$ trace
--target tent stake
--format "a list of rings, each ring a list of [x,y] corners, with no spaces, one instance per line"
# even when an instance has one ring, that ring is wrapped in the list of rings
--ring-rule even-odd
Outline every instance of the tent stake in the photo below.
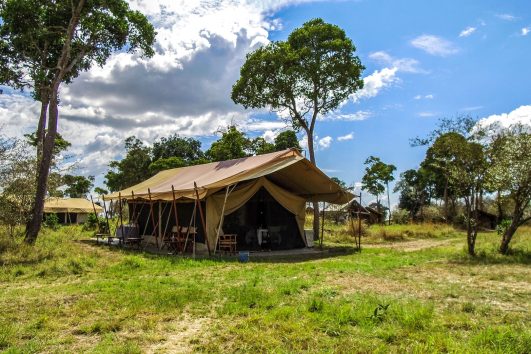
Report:
[[[206,243],[208,251],[209,256],[211,256],[211,251],[209,243],[207,231],[205,222],[202,209],[200,202],[197,185],[195,181],[194,182],[194,186],[196,197],[196,203],[198,204],[200,215],[201,221],[203,228]]]

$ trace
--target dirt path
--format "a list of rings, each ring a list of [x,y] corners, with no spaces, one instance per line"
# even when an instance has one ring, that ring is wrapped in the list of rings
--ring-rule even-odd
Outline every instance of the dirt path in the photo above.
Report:
[[[165,340],[152,346],[145,351],[148,353],[193,353],[193,346],[191,342],[203,329],[210,319],[206,318],[193,318],[189,315],[185,315],[179,320],[174,322],[166,323],[162,329],[161,327],[159,333],[164,333]]]
[[[385,248],[398,250],[406,252],[412,252],[435,247],[444,246],[448,245],[456,241],[455,239],[433,240],[420,239],[418,240],[406,241],[389,243],[375,244],[362,244],[362,247],[373,248]]]

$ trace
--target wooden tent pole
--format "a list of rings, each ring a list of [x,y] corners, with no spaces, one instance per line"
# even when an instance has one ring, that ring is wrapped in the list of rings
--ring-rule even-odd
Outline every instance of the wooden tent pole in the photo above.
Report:
[[[95,206],[92,196],[93,195],[90,195],[90,199],[93,207],[94,213],[96,217],[97,221],[97,233],[100,234],[101,234],[100,225],[99,226],[99,221]]]
[[[107,210],[105,202],[105,198],[104,195],[102,195],[103,203],[104,212],[106,220],[107,227],[107,231],[110,236],[111,234],[111,233],[109,221],[108,217]]]
[[[125,242],[124,228],[123,223],[123,215],[121,196],[121,192],[119,192],[119,201],[118,199],[119,206],[120,220],[121,236]]]
[[[148,192],[150,207],[150,217],[152,221],[153,230],[152,231],[151,236],[155,236],[156,242],[156,246],[158,249],[158,238],[156,234],[156,225],[154,217],[153,206],[150,190],[148,187]]]
[[[360,251],[361,249],[361,219],[360,215],[361,209],[362,195],[360,190],[359,200],[358,217],[358,239],[357,246]]]
[[[176,224],[177,233],[177,237],[180,238],[181,234],[180,235],[180,230],[179,223],[178,214],[176,202],[174,186],[172,184],[172,206],[174,211],[174,215]]]
[[[320,247],[321,251],[323,249],[323,245],[324,231],[325,213],[325,207],[326,205],[324,201],[323,204],[323,209],[322,213],[323,213],[322,217],[321,228]]]
[[[136,205],[134,198],[134,192],[132,189],[131,193],[132,197],[131,201],[133,206],[132,212],[129,208],[130,213],[129,222],[135,225],[137,223],[135,223]]]
[[[205,238],[209,256],[211,256],[211,251],[209,243],[208,237],[205,220],[203,214],[202,208],[200,202],[197,185],[195,181],[194,182],[194,186],[196,197],[196,203],[198,203],[199,210],[200,214],[201,222],[203,227]]]
[[[224,215],[226,204],[228,197],[236,187],[237,183],[233,186],[232,190],[230,187],[232,186],[228,185],[226,188],[226,190],[223,204],[222,209],[220,221],[217,229],[216,236],[216,243],[214,249],[214,254],[216,253],[217,247],[219,240],[220,232],[223,225],[224,219]]]

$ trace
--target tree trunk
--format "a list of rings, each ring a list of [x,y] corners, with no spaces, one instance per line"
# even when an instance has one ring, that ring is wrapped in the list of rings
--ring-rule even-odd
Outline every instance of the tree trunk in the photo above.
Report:
[[[49,104],[49,128],[44,140],[42,157],[38,168],[37,185],[36,193],[33,207],[30,218],[26,226],[25,242],[29,244],[34,244],[36,240],[41,227],[44,204],[44,200],[46,195],[47,182],[49,174],[55,140],[57,129],[58,112],[57,101],[57,93],[55,93]]]
[[[320,216],[319,207],[319,203],[316,201],[312,202],[313,212],[313,223],[314,241],[319,239],[320,222],[319,221]],[[308,149],[310,160],[316,167],[315,155],[314,151],[313,132],[310,130],[306,130],[308,145]]]
[[[513,220],[510,225],[505,231],[502,237],[501,244],[499,250],[499,252],[505,255],[508,254],[509,249],[509,245],[512,238],[517,229],[517,227]]]
[[[469,255],[474,256],[475,256],[475,245],[473,241],[473,237],[471,219],[471,200],[470,202],[468,198],[469,197],[465,198],[466,209],[467,219],[467,243],[468,251]]]
[[[444,210],[446,222],[450,221],[449,220],[448,203],[448,177],[447,177],[445,182],[444,193]]]
[[[49,100],[45,93],[47,90],[41,90],[41,109],[38,126],[36,134],[37,152],[37,165],[38,167],[41,159],[44,141],[46,129],[46,122]]]
[[[503,219],[504,218],[502,205],[501,200],[501,191],[498,190],[497,193],[496,201],[498,214],[497,217],[497,222],[500,223]]]

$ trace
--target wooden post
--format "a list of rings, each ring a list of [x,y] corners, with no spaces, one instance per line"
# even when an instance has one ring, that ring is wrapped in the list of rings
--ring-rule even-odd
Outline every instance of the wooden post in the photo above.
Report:
[[[200,215],[201,221],[203,228],[207,247],[209,256],[211,255],[211,251],[208,238],[208,235],[202,209],[199,197],[197,185],[195,181],[194,182],[194,186],[196,197],[196,202],[199,208]]]
[[[174,186],[172,184],[172,206],[174,211],[174,215],[176,223],[177,232],[177,236],[179,239],[181,235],[180,232],[179,222],[178,215],[177,206],[176,202]]]
[[[119,192],[119,201],[118,199],[119,205],[120,221],[121,235],[125,243],[124,227],[123,224],[122,208],[121,193],[122,192]]]
[[[101,232],[99,222],[98,216],[96,210],[95,205],[93,201],[92,195],[90,195],[91,202],[93,207],[94,213],[97,219],[97,234],[101,234]],[[98,236],[97,239],[98,241]]]
[[[323,203],[322,217],[321,228],[320,246],[321,251],[323,248],[323,244],[324,232],[325,214],[325,209],[326,205],[324,201]]]
[[[154,217],[153,206],[150,190],[148,187],[148,192],[150,207],[150,217],[152,221],[153,230],[151,234],[153,236],[155,236],[156,242],[156,246],[158,249],[158,238],[155,233],[156,231],[156,225]]]
[[[131,211],[129,208],[130,214],[130,223],[131,223],[136,226],[136,220],[137,218],[135,217],[136,211],[136,206],[137,206],[134,199],[134,192],[132,189],[131,193],[132,197],[131,201],[133,206],[133,210]]]
[[[216,253],[220,232],[223,225],[224,219],[224,213],[228,197],[236,187],[237,183],[236,182],[231,190],[230,185],[226,187],[226,191],[222,208],[221,216],[219,224],[217,229],[216,236],[216,243],[214,247],[214,254]]]
[[[103,202],[103,206],[106,220],[107,230],[108,234],[111,235],[111,233],[109,221],[108,217],[107,210],[105,202],[105,198],[106,197],[102,196]]]
[[[358,239],[357,246],[360,251],[361,249],[361,223],[360,212],[362,199],[361,195],[361,191],[360,190],[359,200],[358,217]]]

